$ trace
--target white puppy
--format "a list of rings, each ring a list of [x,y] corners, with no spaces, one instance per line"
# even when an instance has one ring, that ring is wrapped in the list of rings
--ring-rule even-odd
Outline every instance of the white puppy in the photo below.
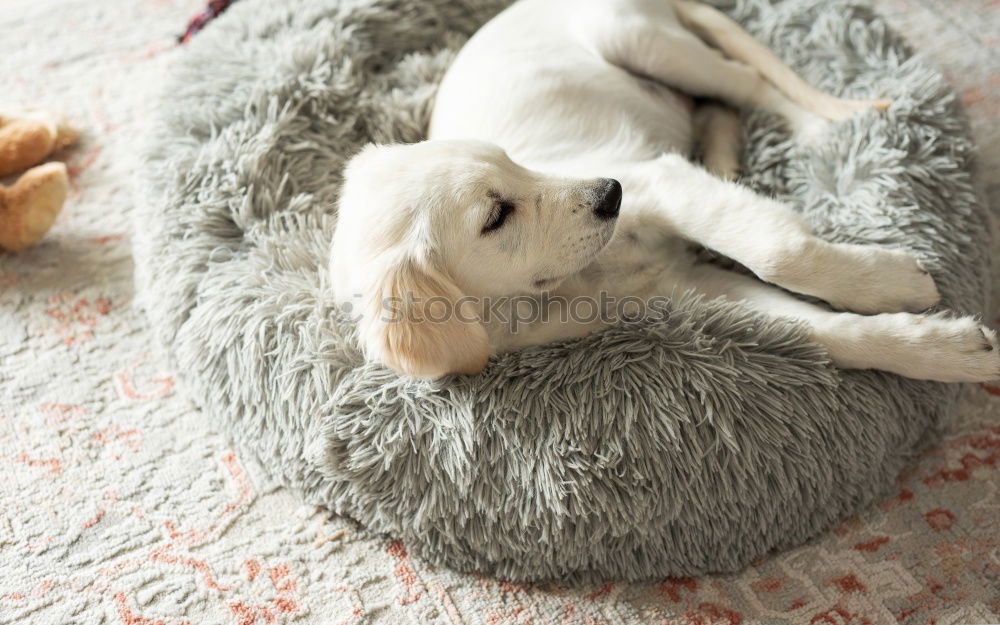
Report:
[[[684,0],[521,0],[486,24],[462,49],[439,89],[428,141],[416,145],[368,146],[346,168],[330,268],[336,297],[359,313],[358,338],[367,356],[406,374],[427,377],[481,371],[491,352],[583,335],[615,322],[615,315],[582,313],[581,297],[591,303],[631,297],[644,300],[636,310],[650,310],[651,298],[691,290],[744,303],[764,315],[803,322],[838,367],[880,369],[916,378],[950,381],[978,381],[1000,377],[1000,356],[994,334],[973,319],[918,315],[940,300],[933,281],[912,255],[900,250],[827,242],[816,237],[789,206],[712,175],[687,160],[695,148],[694,127],[702,128],[703,161],[723,176],[732,176],[738,160],[737,120],[718,105],[695,114],[685,94],[713,98],[739,107],[762,107],[782,114],[796,133],[814,135],[817,128],[870,107],[885,109],[887,101],[845,101],[814,90],[728,18],[709,7]],[[757,278],[699,262],[692,243],[738,261]],[[796,298],[789,291],[820,298],[842,313]]]

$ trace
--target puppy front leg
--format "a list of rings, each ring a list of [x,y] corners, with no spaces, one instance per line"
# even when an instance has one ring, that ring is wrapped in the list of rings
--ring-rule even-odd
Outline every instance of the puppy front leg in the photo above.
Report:
[[[760,314],[805,323],[811,338],[825,347],[834,365],[850,369],[879,369],[912,378],[952,382],[979,382],[1000,378],[1000,346],[995,333],[970,317],[950,318],[899,313],[867,316],[834,312],[798,299],[783,291],[754,279],[709,265],[697,265],[681,277],[676,286],[680,289],[693,289],[713,298],[720,297],[743,303]]]
[[[796,292],[821,298],[837,308],[867,313],[925,310],[938,302],[939,296],[933,280],[912,255],[906,252],[871,246],[827,242],[813,235],[808,226],[790,207],[778,201],[758,195],[735,183],[720,180],[675,153],[651,161],[623,166],[612,172],[626,189],[619,229],[625,238],[629,227],[642,227],[648,217],[664,224],[677,235],[728,256],[741,263],[763,280]]]

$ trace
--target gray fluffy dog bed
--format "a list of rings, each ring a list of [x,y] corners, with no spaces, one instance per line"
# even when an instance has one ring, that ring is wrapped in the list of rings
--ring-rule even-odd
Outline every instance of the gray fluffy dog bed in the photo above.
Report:
[[[327,295],[325,268],[343,162],[367,142],[412,142],[422,139],[437,82],[464,39],[505,4],[502,0],[243,0],[197,37],[171,67],[146,141],[135,245],[139,298],[193,401],[276,479],[304,497],[396,538],[430,561],[513,579],[542,579],[568,575],[632,579],[736,570],[773,550],[799,545],[888,493],[899,470],[951,417],[960,388],[879,373],[835,370],[797,328],[763,320],[733,305],[678,296],[663,321],[624,325],[585,338],[495,357],[484,374],[432,383],[401,378],[383,367],[366,364],[351,341],[352,326]],[[843,124],[825,146],[807,149],[792,145],[774,119],[758,112],[748,118],[747,184],[791,199],[826,238],[915,249],[939,282],[947,306],[966,313],[980,312],[986,296],[988,228],[970,183],[972,147],[953,91],[867,9],[829,0],[748,1],[724,7],[814,84],[835,93],[894,98],[889,116],[866,115]]]

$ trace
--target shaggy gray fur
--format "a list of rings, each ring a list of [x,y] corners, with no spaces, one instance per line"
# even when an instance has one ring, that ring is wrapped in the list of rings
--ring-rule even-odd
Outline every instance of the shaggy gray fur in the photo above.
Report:
[[[382,367],[365,364],[351,341],[351,327],[331,304],[324,273],[342,164],[366,142],[418,141],[426,125],[435,85],[461,42],[505,3],[501,0],[243,0],[197,38],[174,66],[153,113],[135,241],[138,289],[144,306],[193,401],[281,483],[375,530],[397,537],[428,560],[517,580],[572,576],[637,579],[736,570],[775,549],[797,546],[886,494],[903,465],[950,418],[959,388],[880,373],[836,371],[796,327],[763,320],[733,305],[679,296],[665,321],[621,326],[586,338],[495,357],[484,374],[433,383],[403,379]],[[794,147],[774,120],[760,113],[748,118],[747,184],[790,199],[829,238],[915,249],[935,276],[949,307],[971,314],[985,302],[988,230],[970,184],[971,146],[958,102],[941,77],[921,63],[869,10],[830,0],[747,1],[724,7],[819,87],[848,95],[893,97],[889,116],[867,115],[844,124],[823,148]]]

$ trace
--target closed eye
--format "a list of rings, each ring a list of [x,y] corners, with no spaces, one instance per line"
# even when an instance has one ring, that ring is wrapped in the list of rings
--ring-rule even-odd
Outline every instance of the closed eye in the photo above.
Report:
[[[494,200],[494,202],[486,222],[481,231],[481,235],[485,235],[499,229],[504,225],[508,218],[515,210],[515,203],[511,201],[501,198],[495,194],[491,194]]]

